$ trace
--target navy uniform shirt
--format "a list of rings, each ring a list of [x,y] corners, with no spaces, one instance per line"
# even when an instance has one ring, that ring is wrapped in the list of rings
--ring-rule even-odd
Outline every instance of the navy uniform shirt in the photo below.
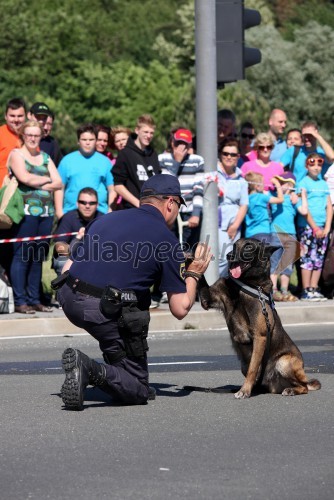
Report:
[[[73,263],[70,269],[70,274],[74,277],[101,288],[109,284],[121,289],[131,289],[139,293],[147,294],[150,287],[161,277],[161,290],[166,292],[183,293],[187,290],[183,275],[185,268],[183,251],[177,239],[168,227],[164,218],[159,210],[151,205],[144,205],[139,208],[130,209],[107,214],[93,222],[87,227],[83,245],[72,257]]]
[[[75,209],[70,211],[63,215],[63,217],[59,221],[56,229],[54,234],[58,234],[74,232],[78,232],[81,227],[85,227],[92,221],[88,221],[83,218],[78,210]],[[59,241],[69,243],[76,236],[62,236],[64,237],[53,238],[54,243]],[[95,215],[93,220],[104,215],[102,212],[96,211]]]

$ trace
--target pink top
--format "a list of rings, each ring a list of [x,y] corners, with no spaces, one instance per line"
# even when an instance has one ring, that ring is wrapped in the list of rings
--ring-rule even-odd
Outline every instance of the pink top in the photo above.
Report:
[[[283,165],[277,162],[270,161],[266,167],[262,166],[255,160],[246,162],[241,166],[241,170],[243,177],[249,172],[253,171],[254,172],[259,173],[263,175],[264,183],[264,190],[268,191],[270,189],[274,189],[274,185],[270,182],[273,177],[277,175],[281,175],[284,171]]]

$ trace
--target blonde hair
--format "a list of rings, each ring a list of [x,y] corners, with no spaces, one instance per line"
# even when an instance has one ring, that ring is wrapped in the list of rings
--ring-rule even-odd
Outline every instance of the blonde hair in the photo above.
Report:
[[[112,128],[111,127],[110,138],[110,146],[112,149],[116,149],[114,139],[115,141],[115,136],[120,133],[122,133],[127,134],[128,138],[130,136],[132,132],[130,128],[123,126],[117,126]]]
[[[264,143],[268,144],[273,146],[274,144],[273,138],[272,138],[271,134],[270,134],[266,132],[261,132],[259,133],[258,133],[255,139],[254,145],[254,149],[257,150],[259,145],[261,145]]]
[[[41,136],[43,136],[44,132],[43,127],[41,123],[35,120],[28,120],[22,124],[19,130],[19,136],[22,142],[23,141],[24,143],[24,139],[23,138],[26,128],[33,127],[37,127],[39,128],[41,132]]]
[[[140,128],[143,126],[149,126],[153,128],[157,127],[156,126],[156,125],[153,118],[150,114],[144,114],[137,118],[136,128]]]
[[[250,192],[255,190],[255,184],[263,184],[263,174],[251,171],[250,171],[244,177],[248,184],[248,191]]]

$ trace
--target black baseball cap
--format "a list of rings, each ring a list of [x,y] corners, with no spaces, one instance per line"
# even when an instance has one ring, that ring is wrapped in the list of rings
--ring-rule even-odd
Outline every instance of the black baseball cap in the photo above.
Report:
[[[35,102],[30,109],[30,113],[31,113],[36,116],[39,115],[45,115],[53,117],[54,115],[52,111],[50,109],[45,103],[41,102]]]
[[[173,175],[167,174],[158,174],[151,177],[143,184],[140,195],[140,199],[151,196],[165,195],[166,196],[177,196],[181,199],[181,204],[186,205],[185,201],[181,194],[181,190],[179,181],[177,177]]]

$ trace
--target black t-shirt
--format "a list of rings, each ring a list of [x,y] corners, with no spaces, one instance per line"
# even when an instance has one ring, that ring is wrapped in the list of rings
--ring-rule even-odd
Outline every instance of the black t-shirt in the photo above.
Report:
[[[137,135],[132,135],[128,140],[127,144],[124,149],[119,152],[116,162],[112,170],[115,185],[124,185],[132,195],[139,199],[140,191],[143,184],[149,177],[155,174],[159,174],[161,170],[157,154],[150,146],[144,150],[139,149],[133,140]],[[129,203],[125,202],[126,208],[130,208],[133,206]]]

